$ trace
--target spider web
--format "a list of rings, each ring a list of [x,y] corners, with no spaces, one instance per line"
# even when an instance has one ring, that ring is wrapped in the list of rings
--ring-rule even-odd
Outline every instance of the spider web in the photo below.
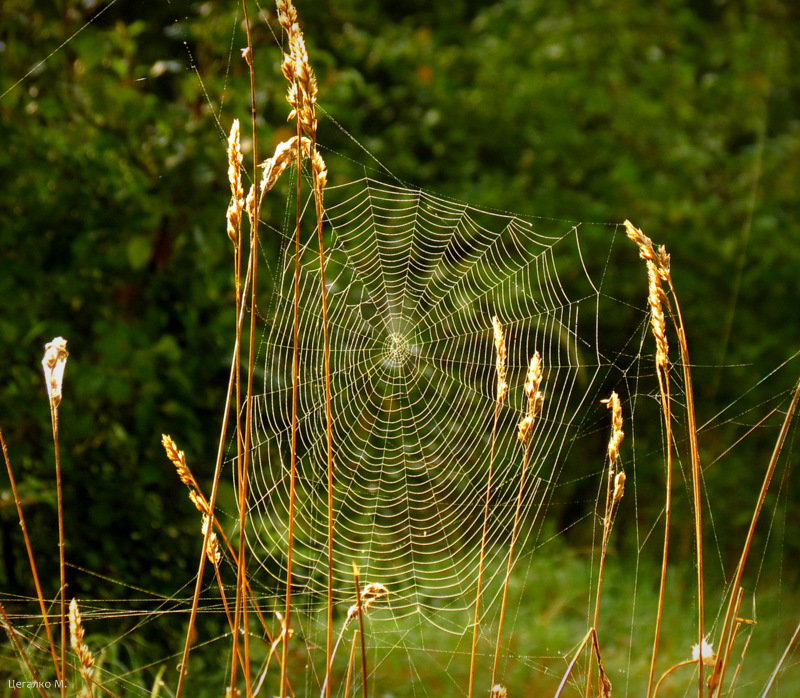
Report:
[[[341,608],[353,603],[352,563],[357,564],[363,580],[383,583],[389,591],[381,620],[371,619],[370,644],[379,662],[394,650],[404,654],[412,677],[429,655],[431,626],[463,639],[471,629],[496,405],[496,356],[491,318],[498,317],[506,334],[509,396],[499,410],[484,566],[484,599],[481,623],[490,628],[505,575],[522,469],[522,448],[516,428],[528,404],[522,388],[533,353],[542,355],[544,404],[531,441],[529,467],[523,490],[518,550],[541,532],[542,519],[575,440],[598,426],[598,382],[615,364],[602,359],[596,340],[601,291],[584,263],[582,226],[482,210],[423,191],[366,178],[326,189],[327,279],[331,357],[334,470],[334,602]],[[327,574],[327,457],[321,297],[316,239],[310,230],[300,261],[298,452],[294,528],[293,597],[304,613],[299,623],[309,645],[324,645]],[[293,222],[289,221],[274,283],[274,299],[262,343],[265,391],[255,398],[255,462],[250,509],[252,558],[262,562],[255,579],[281,596],[285,584],[290,488],[294,277]],[[593,239],[601,245],[595,272],[602,277],[615,230],[603,225]],[[443,670],[457,655],[442,653]],[[453,670],[442,673],[457,685]]]

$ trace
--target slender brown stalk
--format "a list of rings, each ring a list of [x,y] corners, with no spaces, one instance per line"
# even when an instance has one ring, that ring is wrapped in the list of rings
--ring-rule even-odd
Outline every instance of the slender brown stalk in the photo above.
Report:
[[[289,117],[296,119],[296,160],[297,164],[295,270],[295,303],[293,378],[292,449],[290,483],[289,539],[287,561],[286,623],[290,621],[291,577],[291,560],[293,543],[294,487],[296,460],[297,400],[299,301],[299,274],[301,199],[301,171],[303,144],[303,133],[310,141],[310,155],[312,162],[313,192],[315,204],[316,224],[319,248],[325,372],[328,501],[328,573],[327,596],[326,675],[330,670],[333,648],[332,630],[333,622],[333,469],[330,352],[328,328],[327,291],[324,271],[325,263],[322,208],[322,191],[326,183],[327,173],[322,159],[316,149],[317,121],[315,111],[317,84],[308,59],[303,34],[299,27],[296,9],[291,0],[277,0],[278,18],[288,37],[290,51],[283,56],[282,71],[290,86],[286,99],[292,108]],[[284,694],[285,675],[281,676],[281,698]],[[330,696],[330,686],[328,682],[326,696]],[[288,649],[285,643],[283,650],[285,658]]]
[[[60,685],[62,698],[66,696],[66,626],[67,622],[65,597],[66,585],[64,546],[63,505],[58,424],[58,409],[62,396],[62,384],[68,353],[66,349],[67,341],[61,337],[57,337],[46,345],[42,364],[48,393],[53,440],[56,476],[59,562],[60,592],[61,654],[61,680]]]
[[[51,628],[49,622],[43,594],[25,521],[20,498],[17,490],[9,455],[3,433],[0,427],[0,444],[5,462],[20,525],[22,532],[30,567],[46,633],[50,652],[54,665],[56,678],[60,680],[61,674]]]
[[[254,62],[253,57],[253,48],[247,4],[246,0],[242,0],[247,40],[247,47],[243,53],[249,71],[251,106],[251,132],[253,152],[252,172],[253,182],[245,203],[250,226],[250,266],[252,270],[250,320],[246,390],[245,395],[245,431],[242,457],[238,458],[239,490],[238,495],[239,517],[239,539],[233,645],[237,648],[240,623],[243,630],[244,673],[246,696],[252,696],[250,669],[249,633],[245,551],[247,547],[246,526],[249,475],[251,452],[253,379],[255,356],[255,327],[258,285],[258,235],[259,213],[257,207],[258,157],[258,143]],[[235,690],[235,655],[232,659],[231,691]]]
[[[667,301],[662,285],[670,277],[669,256],[663,246],[656,251],[651,240],[627,219],[624,223],[627,235],[639,247],[640,257],[646,261],[649,287],[648,303],[650,307],[651,330],[656,342],[655,368],[658,382],[665,433],[666,455],[666,471],[664,521],[664,537],[656,618],[647,693],[648,698],[652,695],[653,691],[664,604],[670,535],[672,479],[672,427],[671,400],[669,376],[669,350],[663,306]]]
[[[787,411],[766,471],[750,523],[748,531],[731,586],[731,597],[723,624],[719,642],[720,649],[727,647],[727,636],[730,631],[734,616],[736,590],[739,589],[757,524],[776,465],[800,399],[800,380],[796,385],[791,403]],[[725,671],[730,651],[720,651],[709,679],[709,697],[721,694]]]
[[[528,399],[528,409],[526,415],[519,424],[518,438],[524,446],[522,469],[510,544],[500,612],[490,687],[497,683],[497,674],[502,638],[502,632],[507,603],[510,579],[513,563],[515,546],[518,537],[523,498],[530,453],[532,431],[535,420],[542,409],[544,398],[539,389],[542,379],[542,363],[538,350],[532,357],[525,385],[525,392]]]
[[[472,643],[471,647],[468,692],[468,697],[472,698],[473,694],[477,641],[479,624],[480,604],[488,523],[496,445],[497,431],[500,409],[506,397],[508,388],[506,380],[506,347],[503,329],[497,317],[492,317],[493,332],[496,355],[496,375],[497,385],[489,464],[481,539],[476,595]]]
[[[602,402],[612,410],[612,431],[607,450],[609,463],[603,521],[603,530],[594,615],[592,626],[597,633],[599,622],[599,615],[604,567],[615,507],[621,499],[624,493],[625,473],[616,469],[619,456],[619,447],[623,438],[621,406],[619,398],[616,392],[612,392],[611,396]],[[587,673],[585,691],[585,697],[589,698],[591,685],[592,671],[592,663],[590,659]]]
[[[677,331],[681,355],[687,416],[692,475],[692,484],[696,547],[696,561],[698,600],[698,643],[702,645],[705,638],[704,621],[704,565],[703,558],[701,468],[697,435],[696,417],[688,347],[679,301],[674,289],[670,276],[667,279],[675,310],[673,321]],[[698,664],[698,697],[702,698],[704,691],[704,664],[701,660]]]
[[[352,638],[351,647],[346,675],[345,690],[345,694],[344,698],[349,698],[352,676],[357,638],[358,630],[356,630]]]
[[[332,651],[331,661],[328,666],[319,698],[324,698],[329,689],[333,661],[350,622],[358,615],[362,630],[362,640],[363,638],[363,622],[360,616],[367,613],[376,601],[388,594],[387,588],[382,583],[368,583],[362,593],[357,586],[357,603],[352,605],[349,609]],[[358,573],[357,566],[353,563],[354,578],[357,583]],[[362,643],[362,656],[363,654],[363,641]]]
[[[360,593],[358,568],[353,564],[354,583],[356,596],[357,614],[359,627],[361,652],[362,688],[363,698],[368,698],[367,675],[367,665],[363,616],[361,592]],[[328,684],[330,687],[330,680]]]
[[[227,430],[232,398],[234,393],[235,369],[235,358],[241,349],[238,338],[235,343],[229,376],[214,472],[211,492],[208,502],[209,517],[214,520],[214,511],[226,441]],[[187,670],[187,664],[191,648],[191,643],[199,602],[205,564],[207,558],[206,551],[213,527],[209,526],[206,531],[200,556],[198,568],[183,653],[179,669],[179,677],[175,698],[181,698]],[[250,276],[250,262],[245,276],[244,293],[246,293],[249,286]],[[238,315],[238,323],[243,322],[243,307]],[[237,332],[237,338],[241,335]]]
[[[578,659],[591,639],[591,646],[599,667],[600,676],[601,694],[602,698],[610,698],[611,694],[611,683],[606,674],[603,665],[596,633],[594,628],[590,628],[579,645],[555,693],[554,698],[560,698]]]
[[[43,684],[39,681],[38,676],[21,644],[16,632],[12,625],[5,609],[0,602],[0,616],[2,623],[13,643],[16,649],[26,666],[35,685],[38,689],[40,694],[43,698],[47,698],[46,694],[42,688]],[[61,682],[62,686],[64,682],[62,678]]]

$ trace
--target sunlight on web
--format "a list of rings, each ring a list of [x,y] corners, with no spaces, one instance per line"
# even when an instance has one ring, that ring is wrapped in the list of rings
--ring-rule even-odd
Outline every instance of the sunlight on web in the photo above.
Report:
[[[542,508],[584,415],[580,410],[600,368],[594,340],[598,292],[581,263],[578,229],[566,224],[533,223],[514,216],[486,212],[422,192],[366,179],[327,190],[327,220],[332,232],[326,275],[329,295],[334,426],[335,594],[341,603],[352,598],[351,562],[357,563],[365,578],[383,582],[391,591],[392,610],[399,615],[445,609],[456,616],[466,607],[476,575],[495,398],[495,350],[492,339],[492,317],[496,315],[507,331],[510,394],[500,413],[496,462],[496,483],[489,517],[487,570],[499,575],[514,516],[522,449],[515,430],[526,406],[522,386],[531,356],[538,350],[544,362],[544,403],[531,448],[532,475],[524,495],[525,516]],[[284,582],[287,539],[291,425],[293,272],[293,246],[285,245],[275,289],[276,299],[263,340],[264,393],[257,398],[257,470],[251,514],[265,572]],[[299,416],[294,583],[300,593],[324,593],[327,570],[327,486],[321,316],[317,250],[307,249],[301,259]],[[562,227],[556,235],[539,230]]]

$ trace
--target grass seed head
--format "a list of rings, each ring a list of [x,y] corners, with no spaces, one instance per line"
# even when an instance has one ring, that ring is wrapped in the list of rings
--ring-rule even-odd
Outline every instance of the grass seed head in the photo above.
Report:
[[[492,319],[494,341],[496,352],[497,394],[497,402],[501,404],[503,403],[507,394],[508,386],[506,379],[506,347],[505,338],[502,326],[495,315]]]
[[[243,159],[240,141],[240,125],[238,119],[234,119],[229,136],[227,152],[228,156],[228,179],[231,191],[231,200],[227,212],[227,234],[233,243],[237,245],[241,224],[241,216],[244,205],[244,197],[241,176],[241,170]]]
[[[619,455],[619,448],[624,436],[624,432],[622,429],[623,422],[622,418],[621,405],[618,394],[613,390],[610,397],[600,402],[606,404],[612,411],[612,431],[608,446],[608,455],[612,468],[618,459]]]
[[[524,388],[528,401],[528,406],[527,413],[518,426],[518,438],[524,445],[528,444],[534,423],[543,406],[544,398],[543,394],[539,390],[541,385],[543,374],[542,361],[538,351],[532,356]]]
[[[95,659],[89,648],[84,643],[84,638],[85,632],[82,624],[82,620],[77,601],[74,597],[70,602],[69,611],[69,617],[70,639],[71,645],[79,660],[80,664],[80,672],[87,684],[91,685],[93,678]]]

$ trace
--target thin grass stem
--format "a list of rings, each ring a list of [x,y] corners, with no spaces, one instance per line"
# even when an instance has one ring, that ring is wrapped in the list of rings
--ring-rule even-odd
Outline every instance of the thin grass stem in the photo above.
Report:
[[[2,429],[0,427],[0,443],[10,483],[20,525],[22,532],[37,597],[42,615],[50,653],[53,661],[56,678],[63,679],[60,670],[53,637],[49,621],[42,590],[28,533],[21,502],[17,489],[12,467]]]
[[[2,618],[2,624],[5,628],[16,649],[26,666],[31,676],[33,683],[38,689],[43,698],[47,698],[46,694],[41,686],[45,685],[39,681],[38,676],[31,663],[29,658],[23,648],[15,630],[4,607],[0,602],[0,618]],[[62,678],[60,682],[63,687],[65,680]]]
[[[786,438],[800,398],[800,381],[797,382],[791,403],[786,413],[767,468],[762,483],[761,489],[754,510],[734,577],[731,584],[732,593],[720,635],[719,645],[720,649],[727,647],[727,636],[730,631],[734,615],[735,600],[737,595],[735,591],[740,587],[746,563],[754,536],[756,527],[777,462]],[[720,651],[711,676],[708,697],[721,694],[725,670],[727,665],[729,652]]]

